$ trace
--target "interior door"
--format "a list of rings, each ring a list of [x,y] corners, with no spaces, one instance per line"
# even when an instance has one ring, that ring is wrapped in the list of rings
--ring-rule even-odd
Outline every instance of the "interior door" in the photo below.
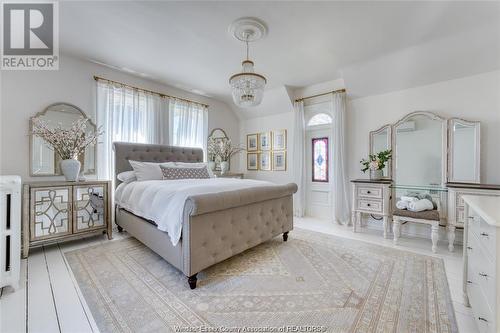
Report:
[[[332,197],[330,186],[332,179],[332,143],[330,135],[330,128],[317,129],[308,130],[306,134],[306,157],[307,161],[306,165],[307,177],[306,206],[306,215],[323,219],[331,219],[332,213],[331,211]],[[319,140],[327,143],[326,152],[327,150],[327,156],[322,156],[323,154],[316,154],[316,158],[317,162],[326,163],[327,177],[317,177],[313,179],[314,160],[313,147],[313,143],[318,141]]]

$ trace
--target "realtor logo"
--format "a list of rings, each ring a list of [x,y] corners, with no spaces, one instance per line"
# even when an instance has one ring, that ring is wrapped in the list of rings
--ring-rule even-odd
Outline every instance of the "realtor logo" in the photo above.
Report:
[[[33,3],[11,2],[12,3],[4,2],[1,5],[2,11],[1,15],[2,19],[2,35],[1,70],[57,70],[59,62],[58,35],[58,6],[57,2],[37,2]]]

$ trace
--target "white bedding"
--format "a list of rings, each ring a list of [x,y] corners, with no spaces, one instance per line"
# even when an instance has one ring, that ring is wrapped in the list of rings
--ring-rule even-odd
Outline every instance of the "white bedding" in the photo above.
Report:
[[[184,208],[188,197],[192,195],[199,194],[214,193],[249,188],[259,186],[268,186],[273,184],[269,182],[244,179],[246,180],[227,178],[210,178],[208,179],[157,180],[141,181],[136,181],[129,183],[123,183],[118,186],[115,193],[115,203],[121,207],[134,214],[144,218],[155,222],[160,230],[167,232],[173,245],[176,246],[181,236]]]

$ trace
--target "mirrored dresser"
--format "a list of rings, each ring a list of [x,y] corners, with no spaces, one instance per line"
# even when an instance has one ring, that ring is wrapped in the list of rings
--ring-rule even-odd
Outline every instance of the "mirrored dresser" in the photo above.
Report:
[[[23,184],[23,198],[22,249],[23,259],[28,256],[29,249],[46,244],[77,238],[84,235],[99,233],[105,233],[110,240],[112,236],[111,209],[111,181],[91,181],[77,182],[55,181],[45,181],[41,182],[28,182]]]

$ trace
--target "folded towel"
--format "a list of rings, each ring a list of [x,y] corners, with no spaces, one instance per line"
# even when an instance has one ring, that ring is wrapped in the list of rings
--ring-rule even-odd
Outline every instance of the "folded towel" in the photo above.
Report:
[[[408,208],[409,201],[401,200],[399,201],[397,201],[396,206],[399,209],[404,210]]]
[[[434,210],[435,209],[437,209],[437,205],[433,200],[432,196],[429,194],[426,193],[422,193],[418,195],[418,199],[427,199],[433,203]]]
[[[428,210],[432,210],[434,209],[434,205],[433,204],[430,200],[426,199],[421,199],[421,200],[410,202],[407,209],[410,211],[417,212]]]
[[[410,196],[401,196],[400,200],[403,201],[405,201],[412,202],[420,200],[416,197]]]

